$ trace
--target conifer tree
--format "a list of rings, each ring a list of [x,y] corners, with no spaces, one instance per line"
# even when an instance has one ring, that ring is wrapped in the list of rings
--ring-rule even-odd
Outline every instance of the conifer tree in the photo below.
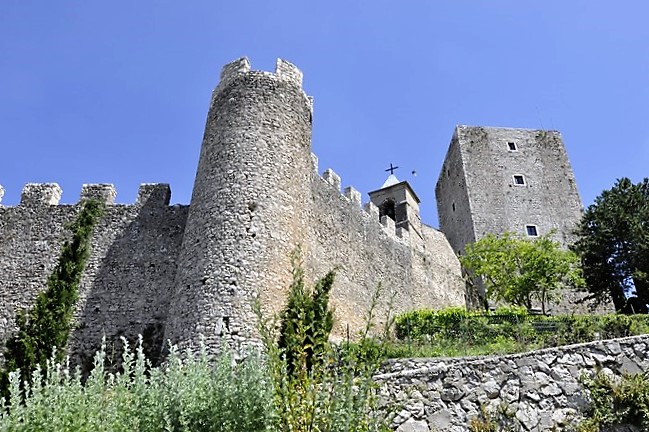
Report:
[[[330,293],[335,277],[335,270],[331,271],[316,283],[312,291],[307,291],[304,282],[304,271],[302,266],[299,248],[292,256],[293,271],[293,278],[288,297],[287,304],[280,317],[281,321],[280,334],[278,344],[283,353],[286,362],[287,372],[291,375],[302,372],[310,372],[320,364],[327,349],[328,339],[333,326],[333,312],[328,306]]]
[[[68,227],[72,234],[71,238],[64,243],[58,262],[48,280],[46,289],[38,294],[34,306],[28,310],[22,310],[17,313],[16,320],[18,331],[12,338],[7,341],[5,353],[5,368],[0,373],[0,395],[6,395],[8,387],[8,373],[20,368],[22,379],[29,379],[37,364],[45,371],[47,362],[56,348],[56,361],[62,361],[72,327],[74,310],[77,301],[80,281],[90,253],[90,243],[93,230],[98,220],[103,216],[104,204],[95,200],[88,200],[83,203],[82,208],[76,219]]]

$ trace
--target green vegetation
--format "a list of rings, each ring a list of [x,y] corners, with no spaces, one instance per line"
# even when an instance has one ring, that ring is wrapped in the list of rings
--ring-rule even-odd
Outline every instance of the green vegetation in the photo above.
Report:
[[[94,359],[94,366],[87,380],[82,382],[80,368],[72,373],[57,351],[44,367],[37,363],[29,381],[21,378],[19,370],[8,374],[9,400],[0,399],[0,431],[144,431],[194,432],[213,431],[330,432],[376,432],[388,430],[374,414],[376,386],[372,379],[381,357],[374,340],[362,340],[357,349],[339,349],[326,342],[332,323],[332,314],[328,308],[328,294],[334,279],[333,273],[329,273],[308,292],[305,287],[299,259],[296,254],[288,308],[278,317],[266,319],[260,315],[260,332],[266,353],[263,357],[251,352],[238,364],[226,351],[215,359],[209,359],[203,343],[197,356],[188,351],[181,356],[173,346],[164,366],[153,367],[145,355],[141,336],[135,354],[130,350],[126,338],[121,372],[112,373],[107,370],[105,343]],[[371,309],[367,329],[371,328]]]
[[[549,317],[529,314],[525,308],[505,307],[492,312],[471,312],[461,308],[449,308],[438,311],[422,310],[405,313],[395,317],[395,333],[398,340],[387,345],[386,350],[388,357],[425,357],[500,354],[529,351],[533,349],[577,343],[589,342],[595,340],[630,336],[649,333],[649,316],[613,314],[605,315],[562,315]]]
[[[479,278],[484,282],[488,300],[506,303],[531,309],[534,301],[538,301],[544,314],[547,302],[557,298],[558,289],[567,287],[579,288],[584,286],[584,280],[581,274],[578,257],[572,252],[561,249],[560,244],[551,240],[550,235],[543,236],[533,240],[523,239],[512,233],[505,233],[500,236],[490,234],[472,244],[467,245],[464,254],[459,257],[462,265],[470,276]]]
[[[584,385],[590,391],[591,409],[586,413],[587,419],[578,426],[578,432],[598,432],[612,426],[635,426],[643,430],[649,430],[649,375],[645,373],[624,376],[617,380],[600,371],[593,377],[584,379]]]
[[[187,352],[182,358],[175,349],[171,351],[165,368],[152,368],[144,355],[141,338],[135,354],[129,350],[124,338],[125,347],[121,373],[110,374],[103,368],[106,354],[103,348],[95,357],[93,370],[85,383],[80,382],[79,371],[71,373],[65,364],[50,362],[46,378],[38,366],[30,383],[24,383],[24,394],[17,371],[10,375],[11,391],[10,408],[0,407],[0,431],[23,431],[80,432],[109,431],[198,431],[230,432],[249,431],[273,431],[275,413],[272,404],[272,388],[269,383],[267,366],[254,354],[233,368],[231,359],[226,353],[210,363],[203,347],[196,357]]]
[[[600,303],[612,300],[616,310],[628,313],[646,313],[649,302],[649,179],[647,178],[637,184],[633,184],[628,178],[622,178],[616,182],[612,189],[604,191],[585,212],[576,233],[578,238],[572,249],[581,257],[582,266],[591,298]],[[633,294],[635,297],[627,301],[627,294]]]
[[[93,230],[98,220],[103,216],[104,204],[93,199],[84,202],[80,212],[75,221],[67,227],[72,233],[71,239],[64,243],[58,262],[47,282],[47,289],[38,294],[34,305],[30,310],[17,312],[16,321],[19,330],[14,337],[7,341],[5,353],[5,369],[0,372],[0,395],[8,396],[9,377],[8,372],[20,369],[28,381],[35,367],[40,367],[41,371],[46,371],[47,361],[55,351],[57,361],[62,361],[72,326],[72,319],[77,299],[80,280],[90,253],[90,242]]]
[[[289,292],[287,308],[282,312],[279,338],[275,335],[273,321],[265,319],[257,309],[261,324],[260,331],[267,352],[274,397],[275,425],[273,430],[291,432],[339,432],[366,432],[387,430],[380,420],[370,415],[375,405],[375,385],[372,378],[378,367],[378,356],[375,362],[365,361],[366,349],[353,350],[337,348],[329,344],[328,338],[333,322],[332,312],[328,308],[328,295],[334,280],[334,273],[330,272],[315,284],[313,290],[307,291],[304,286],[303,273],[298,250],[293,257],[293,281]],[[363,338],[358,347],[373,346]]]
[[[287,372],[292,375],[302,372],[300,368],[304,368],[304,372],[309,373],[315,369],[321,369],[327,349],[329,336],[333,325],[333,312],[328,308],[329,296],[335,277],[335,272],[331,271],[323,278],[316,283],[312,292],[306,292],[304,284],[304,273],[301,261],[299,248],[293,254],[292,258],[293,270],[293,280],[289,290],[288,301],[281,315],[281,326],[279,335],[278,346],[286,364]]]

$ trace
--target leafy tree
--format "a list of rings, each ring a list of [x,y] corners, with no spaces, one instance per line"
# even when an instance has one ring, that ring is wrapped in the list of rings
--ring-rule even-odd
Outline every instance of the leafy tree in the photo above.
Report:
[[[8,373],[19,368],[23,376],[28,380],[36,366],[40,366],[41,370],[46,370],[47,362],[57,348],[55,360],[60,362],[63,358],[63,350],[66,346],[73,323],[73,315],[77,299],[80,280],[90,253],[90,241],[94,227],[104,211],[104,204],[95,200],[84,201],[82,209],[74,222],[68,227],[72,233],[72,237],[64,243],[58,262],[47,282],[47,289],[38,294],[34,305],[30,310],[18,312],[16,319],[18,330],[14,337],[7,341],[5,355],[5,369],[0,372],[0,393],[7,395],[9,380]]]
[[[576,232],[577,236],[573,249],[581,258],[584,273],[592,299],[598,304],[612,300],[616,310],[647,313],[647,305],[649,301],[649,179],[647,178],[635,185],[627,177],[618,180],[612,189],[604,191],[585,212]],[[635,295],[636,299],[630,299],[634,307],[630,309],[626,295]]]
[[[523,239],[512,233],[504,233],[501,237],[490,234],[465,248],[465,254],[460,257],[460,261],[470,275],[481,278],[485,286],[488,298],[495,301],[502,301],[531,309],[534,299],[540,302],[544,314],[547,302],[555,298],[559,289],[563,287],[581,287],[584,283],[577,256],[572,252],[563,249],[547,235],[534,240]]]

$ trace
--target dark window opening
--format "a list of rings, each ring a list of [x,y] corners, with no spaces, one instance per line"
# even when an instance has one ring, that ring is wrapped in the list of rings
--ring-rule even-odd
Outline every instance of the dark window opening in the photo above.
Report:
[[[525,180],[523,175],[515,175],[513,176],[514,182],[514,184],[519,185],[525,185]]]
[[[455,203],[452,203],[452,211],[455,211],[456,209]]]
[[[534,225],[526,225],[526,231],[528,236],[533,237],[537,237],[538,235],[537,227]]]
[[[515,142],[508,142],[508,147],[510,151],[516,151],[518,150]]]
[[[446,173],[447,177],[450,177],[450,170],[448,169],[446,169]]]
[[[387,216],[396,221],[395,213],[396,215],[395,207],[395,203],[392,199],[388,199],[383,202],[379,208],[379,216],[380,220],[383,216]]]

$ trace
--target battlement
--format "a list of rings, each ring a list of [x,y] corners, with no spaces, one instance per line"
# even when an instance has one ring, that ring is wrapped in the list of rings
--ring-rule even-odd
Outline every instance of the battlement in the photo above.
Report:
[[[110,205],[114,203],[116,195],[116,190],[113,184],[84,184],[82,187],[80,198],[81,201],[88,199],[91,199],[100,201],[107,205]]]
[[[162,183],[158,184],[149,183],[151,184],[141,184],[138,191],[136,205],[152,207],[162,207],[170,205],[171,191],[169,184]]]
[[[283,81],[290,82],[301,88],[303,79],[303,74],[300,69],[291,63],[282,59],[277,59],[274,73],[269,72],[252,70],[248,57],[242,57],[224,66],[221,71],[220,78],[219,87],[224,87],[231,82],[240,76],[249,73],[273,77]]]
[[[338,193],[340,197],[359,209],[364,216],[375,222],[376,229],[382,228],[388,236],[394,239],[409,242],[411,238],[407,229],[401,227],[397,227],[394,220],[385,216],[379,219],[379,209],[375,204],[370,201],[362,206],[362,195],[357,189],[351,186],[346,186],[341,194],[342,178],[330,168],[321,173],[320,180],[324,182]],[[318,159],[316,155],[311,153],[312,160],[317,171]]]
[[[278,58],[276,62],[275,71],[271,72],[251,70],[250,60],[246,57],[242,57],[234,61],[225,65],[222,69],[220,75],[220,80],[215,92],[228,86],[239,77],[243,75],[250,74],[267,77],[290,83],[302,89],[303,73],[298,67],[291,63],[282,59]],[[313,106],[313,98],[307,95],[303,92],[306,102],[311,110]]]
[[[20,206],[21,207],[54,206],[59,205],[63,191],[57,183],[28,183],[22,188]],[[130,205],[153,207],[164,207],[169,205],[171,196],[171,190],[168,183],[154,184],[146,183],[139,186],[136,202]],[[98,200],[107,205],[117,205],[115,201],[117,194],[116,189],[113,184],[83,184],[80,193],[79,202],[90,199]],[[0,203],[6,189],[0,185]]]
[[[43,183],[45,184],[28,183],[23,188],[21,194],[21,199],[20,206],[27,206],[50,205],[57,205],[59,202],[63,191],[57,183]]]

